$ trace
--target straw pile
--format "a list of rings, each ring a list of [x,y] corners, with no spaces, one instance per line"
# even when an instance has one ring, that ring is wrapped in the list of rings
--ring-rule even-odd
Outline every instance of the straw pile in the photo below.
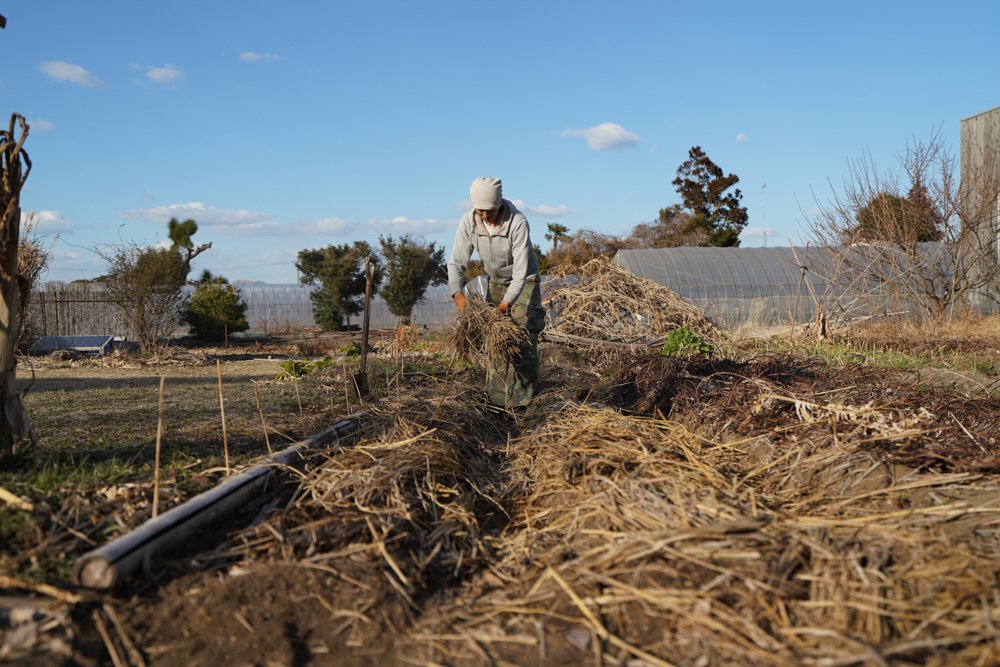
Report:
[[[746,433],[727,443],[697,435],[678,422],[621,412],[604,404],[581,404],[550,392],[539,395],[524,416],[514,421],[489,414],[479,391],[443,383],[422,388],[420,397],[386,404],[359,441],[330,453],[309,473],[296,502],[245,537],[244,551],[253,559],[284,558],[343,572],[347,559],[369,558],[371,577],[390,581],[413,613],[395,647],[396,658],[414,664],[817,665],[881,664],[993,664],[1000,660],[1000,596],[1000,496],[993,481],[980,472],[886,466],[887,447],[907,448],[932,435],[956,448],[961,429],[944,430],[938,410],[960,409],[956,402],[912,404],[906,391],[889,392],[883,378],[778,357],[754,362],[638,359],[615,382],[629,382],[654,415],[668,405],[679,406],[708,432]],[[1000,427],[991,416],[973,424],[970,413],[953,412],[980,441],[982,462],[996,456]],[[996,399],[968,400],[969,411],[996,412]],[[358,619],[354,609],[331,612]]]
[[[494,591],[444,607],[410,634],[429,661],[542,663],[572,651],[589,664],[887,664],[889,660],[911,660],[926,664],[990,664],[1000,658],[1000,603],[993,588],[1000,571],[997,529],[1000,507],[994,500],[982,506],[933,501],[979,479],[972,474],[918,475],[867,488],[877,465],[850,446],[815,450],[807,443],[778,452],[760,437],[724,445],[706,441],[670,422],[618,414],[608,409],[567,404],[529,436],[512,444],[511,483],[524,489],[523,511],[498,548],[500,559],[489,572],[502,583]],[[960,520],[980,522],[992,537],[979,543],[950,537],[949,525]],[[836,414],[849,423],[854,410],[827,405],[824,418]],[[912,504],[902,509],[892,501],[909,494]]]
[[[520,356],[522,348],[527,346],[529,341],[527,331],[518,325],[508,316],[499,314],[495,306],[478,297],[469,297],[466,306],[453,321],[449,341],[459,358],[468,359],[477,355],[486,355],[489,359],[512,358],[516,359]]]
[[[580,268],[578,276],[565,276],[547,288],[543,303],[547,310],[549,323],[546,331],[611,342],[653,345],[661,342],[673,331],[688,326],[702,341],[714,345],[723,340],[723,334],[697,307],[685,301],[668,288],[649,280],[640,278],[604,258],[597,258]]]
[[[248,555],[255,558],[281,554],[282,558],[323,564],[356,554],[373,553],[398,580],[406,597],[477,570],[492,551],[483,524],[503,509],[494,498],[498,491],[498,446],[507,438],[490,415],[481,395],[469,388],[456,394],[451,386],[437,385],[449,388],[445,393],[429,388],[416,397],[382,403],[360,442],[320,455],[323,460],[315,461],[290,507],[244,537]]]

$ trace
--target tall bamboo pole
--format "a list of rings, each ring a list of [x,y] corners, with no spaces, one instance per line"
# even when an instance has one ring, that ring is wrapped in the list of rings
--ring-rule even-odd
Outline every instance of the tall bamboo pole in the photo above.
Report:
[[[226,423],[224,407],[224,403],[221,370],[221,365],[219,359],[217,359],[218,382],[220,402],[220,408],[222,423],[222,428],[224,444],[224,450],[226,470],[227,475],[230,474],[230,468],[226,427]]]
[[[160,472],[160,462],[161,444],[163,429],[163,394],[165,377],[161,375],[159,386],[158,417],[158,421],[156,437],[154,472],[154,487],[152,513],[152,517],[156,517],[158,513]]]

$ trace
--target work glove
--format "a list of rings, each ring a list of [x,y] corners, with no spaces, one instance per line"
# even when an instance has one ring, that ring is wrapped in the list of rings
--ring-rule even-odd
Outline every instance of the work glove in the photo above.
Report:
[[[467,300],[462,292],[456,292],[454,296],[454,300],[459,313],[463,311],[467,304]]]
[[[510,307],[508,302],[503,302],[498,306],[497,310],[501,315],[505,315],[509,314]]]

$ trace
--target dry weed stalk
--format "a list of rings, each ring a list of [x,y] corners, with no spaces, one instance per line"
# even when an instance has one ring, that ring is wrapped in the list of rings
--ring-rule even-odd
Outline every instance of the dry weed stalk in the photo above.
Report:
[[[477,354],[485,354],[491,359],[510,357],[515,358],[520,355],[522,347],[528,343],[528,335],[525,329],[516,324],[510,317],[499,313],[494,305],[476,297],[470,297],[464,310],[453,320],[449,340],[458,357],[467,359]]]
[[[654,344],[661,341],[673,331],[687,326],[702,340],[713,345],[723,341],[723,334],[703,313],[699,308],[685,301],[671,290],[650,280],[640,278],[602,257],[591,261],[579,269],[579,275],[564,276],[547,289],[543,302],[548,312],[548,330],[573,335],[613,342]]]
[[[32,290],[46,269],[51,255],[51,250],[55,240],[45,246],[37,233],[37,217],[35,211],[29,211],[22,224],[18,250],[18,266],[19,286],[17,310],[18,335],[16,348],[19,352],[26,353],[33,333],[27,312]]]

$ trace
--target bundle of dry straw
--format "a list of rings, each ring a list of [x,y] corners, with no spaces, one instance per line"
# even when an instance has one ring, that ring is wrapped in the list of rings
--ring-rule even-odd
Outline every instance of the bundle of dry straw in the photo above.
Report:
[[[494,305],[476,297],[470,297],[465,307],[454,320],[449,340],[458,357],[466,359],[478,354],[485,354],[489,359],[512,358],[516,359],[520,356],[522,348],[528,344],[529,340],[527,331],[512,320],[509,316],[500,314]]]
[[[548,316],[547,331],[606,341],[634,344],[654,344],[661,341],[674,330],[687,327],[703,341],[715,345],[723,340],[723,334],[697,307],[685,301],[668,288],[646,279],[640,278],[604,258],[597,258],[579,268],[578,275],[565,275],[550,284],[543,300]]]

